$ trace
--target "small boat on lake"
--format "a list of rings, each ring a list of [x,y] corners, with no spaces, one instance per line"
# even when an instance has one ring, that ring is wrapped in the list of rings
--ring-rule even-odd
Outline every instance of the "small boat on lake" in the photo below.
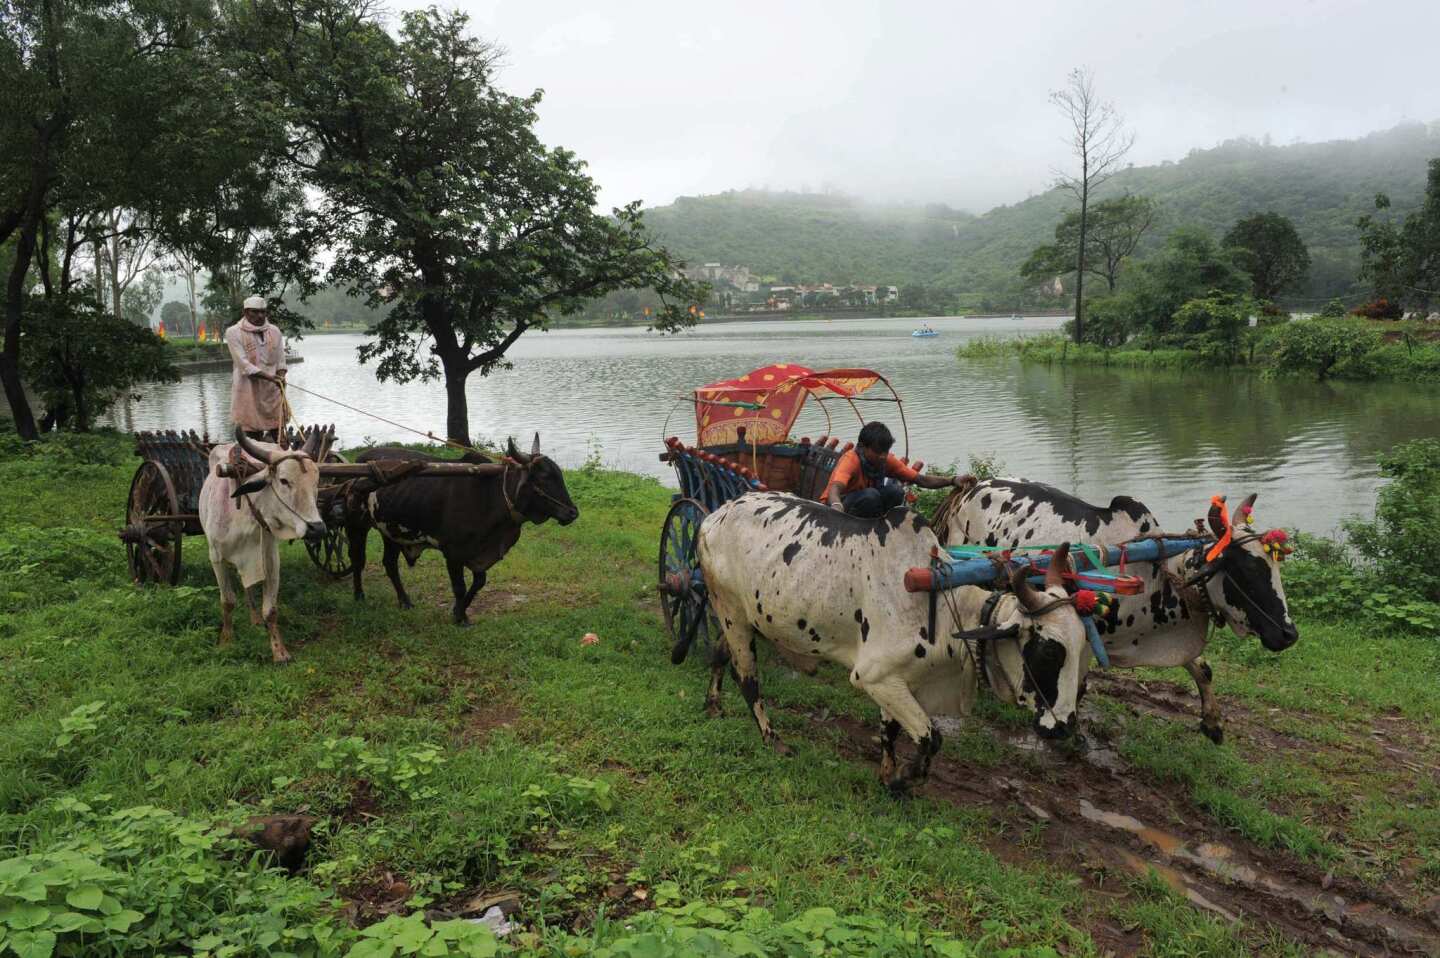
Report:
[[[927,325],[912,331],[912,337],[922,338],[938,336],[940,333]]]

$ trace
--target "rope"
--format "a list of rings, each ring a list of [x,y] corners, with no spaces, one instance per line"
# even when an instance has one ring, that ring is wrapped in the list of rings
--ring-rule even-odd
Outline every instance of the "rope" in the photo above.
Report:
[[[290,388],[294,388],[320,399],[333,403],[353,412],[363,415],[402,430],[459,450],[479,452],[475,447],[437,436],[432,432],[419,430],[396,422],[296,384],[289,384]],[[281,384],[282,401],[284,399],[286,386]],[[289,411],[287,402],[284,410]]]

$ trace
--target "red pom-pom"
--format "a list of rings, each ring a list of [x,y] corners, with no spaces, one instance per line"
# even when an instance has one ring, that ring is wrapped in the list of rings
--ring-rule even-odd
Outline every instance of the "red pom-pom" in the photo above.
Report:
[[[1099,598],[1094,590],[1077,590],[1074,596],[1074,607],[1079,615],[1093,615]]]
[[[1261,537],[1261,542],[1265,544],[1285,545],[1288,541],[1288,535],[1285,530],[1276,528],[1268,531]]]

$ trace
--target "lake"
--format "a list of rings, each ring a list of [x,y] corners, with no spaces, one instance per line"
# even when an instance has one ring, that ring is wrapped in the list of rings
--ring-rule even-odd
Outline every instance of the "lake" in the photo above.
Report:
[[[637,328],[585,329],[526,334],[511,350],[514,368],[469,383],[470,419],[476,438],[497,439],[513,434],[525,449],[538,428],[544,449],[564,466],[577,465],[595,451],[605,464],[674,481],[671,471],[657,460],[664,434],[694,441],[694,406],[676,400],[692,388],[777,361],[815,367],[869,366],[890,378],[906,403],[911,455],[932,463],[965,465],[970,454],[995,454],[1010,474],[1042,480],[1101,504],[1121,493],[1143,500],[1173,530],[1204,514],[1210,495],[1260,493],[1256,511],[1261,523],[1330,533],[1346,515],[1370,512],[1377,483],[1376,454],[1403,440],[1440,435],[1440,391],[1410,385],[1265,381],[1248,373],[1119,370],[1023,366],[1017,361],[958,361],[954,349],[971,336],[1041,332],[1058,328],[1060,318],[928,320],[940,337],[912,339],[913,319],[794,320],[717,323],[664,338]],[[440,383],[382,384],[354,358],[360,335],[314,335],[296,345],[306,361],[292,370],[291,381],[405,425],[443,432],[445,401]],[[122,429],[206,429],[214,438],[227,434],[230,373],[191,375],[178,384],[146,386],[144,398],[115,408],[108,423]],[[291,404],[300,421],[334,422],[345,446],[418,437],[294,390]],[[801,415],[795,434],[817,436],[826,430],[824,416],[812,409]],[[852,440],[859,426],[844,407],[833,410],[837,435]],[[863,409],[900,433],[892,407],[874,402]]]

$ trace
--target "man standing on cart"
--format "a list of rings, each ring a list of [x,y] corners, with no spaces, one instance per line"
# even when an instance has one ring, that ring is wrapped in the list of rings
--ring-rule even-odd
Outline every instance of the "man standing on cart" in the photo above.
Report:
[[[903,483],[911,483],[925,489],[937,489],[951,486],[962,489],[974,483],[976,478],[969,474],[952,477],[925,475],[903,462],[890,451],[894,443],[894,436],[882,422],[874,421],[864,424],[854,448],[842,455],[830,476],[826,486],[825,501],[835,509],[860,518],[879,518],[891,509],[903,504],[905,497]]]
[[[268,304],[262,296],[251,296],[244,301],[241,319],[226,330],[225,339],[233,363],[231,405],[232,421],[254,439],[276,441],[282,424],[284,400],[281,388],[287,372],[284,337],[278,328],[267,320]]]

